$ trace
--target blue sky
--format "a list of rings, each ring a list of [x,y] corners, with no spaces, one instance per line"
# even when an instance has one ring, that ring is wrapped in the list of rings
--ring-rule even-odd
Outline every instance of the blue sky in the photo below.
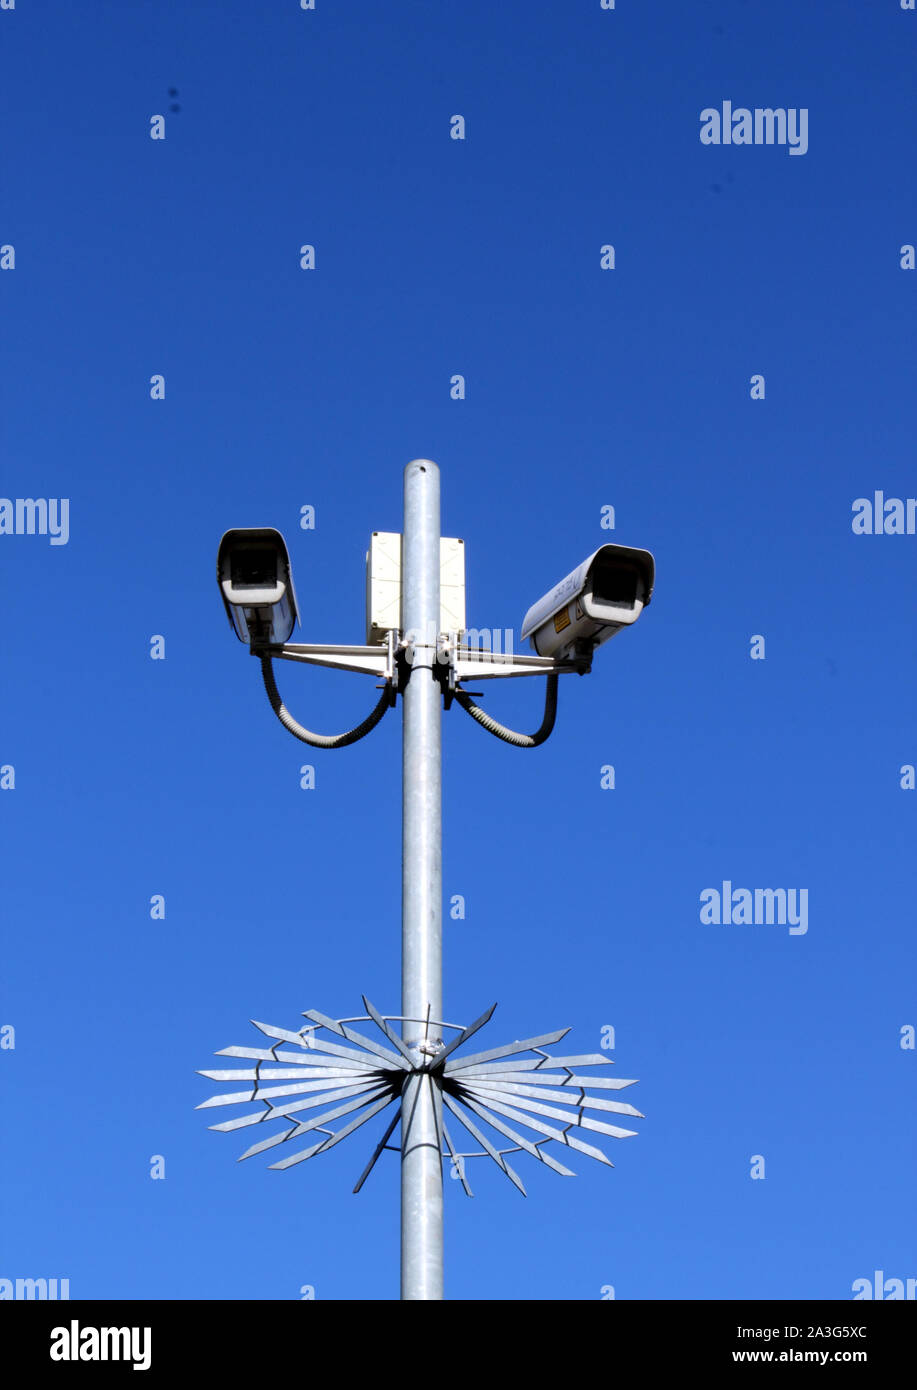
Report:
[[[388,1153],[359,1198],[349,1192],[382,1125],[287,1173],[270,1172],[196,1112],[216,1048],[257,1041],[250,1017],[296,1029],[302,1009],[358,1014],[361,993],[399,1012],[400,716],[339,753],[305,750],[272,717],[255,665],[229,631],[213,578],[217,541],[228,526],[276,525],[289,540],[306,641],[363,641],[363,556],[372,530],[400,530],[402,467],[426,455],[442,468],[443,533],[465,539],[469,624],[517,631],[527,607],[604,540],[649,547],[657,557],[657,595],[641,623],[598,653],[590,679],[564,678],[555,736],[533,753],[498,745],[454,707],[445,718],[445,894],[466,897],[466,919],[444,924],[446,1017],[468,1022],[499,1000],[481,1047],[570,1024],[569,1051],[594,1051],[611,1023],[618,1072],[638,1078],[639,1138],[607,1144],[614,1172],[581,1158],[564,1180],[521,1158],[527,1203],[490,1164],[472,1170],[473,1202],[446,1179],[447,1297],[463,1299],[730,1298],[848,1298],[857,1277],[914,1277],[914,1052],[900,1047],[901,1028],[915,1024],[913,854],[917,793],[901,788],[901,766],[915,763],[914,536],[852,534],[855,498],[913,496],[915,272],[901,269],[900,247],[917,241],[914,153],[916,16],[893,0],[709,4],[373,3],[45,3],[0,12],[1,244],[15,247],[15,269],[0,271],[2,496],[70,499],[69,539],[0,533],[0,583],[7,616],[0,749],[16,785],[0,793],[4,853],[1,1024],[15,1027],[15,1049],[0,1050],[6,1124],[0,1156],[3,1277],[68,1277],[73,1297],[122,1298],[396,1298],[398,1287],[398,1160]],[[369,679],[284,665],[276,673],[287,704],[309,726],[334,731],[355,724],[376,697]],[[809,148],[702,145],[699,115],[723,103],[809,111]],[[700,923],[700,893],[723,884],[808,889],[808,928]],[[533,729],[541,717],[539,684],[509,681],[483,701],[503,721]],[[300,270],[301,245],[315,246],[315,270]]]

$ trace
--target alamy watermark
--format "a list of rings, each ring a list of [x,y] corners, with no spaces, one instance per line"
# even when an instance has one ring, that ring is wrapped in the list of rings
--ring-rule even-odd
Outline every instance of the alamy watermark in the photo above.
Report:
[[[70,1300],[70,1278],[10,1278],[0,1277],[0,1300]]]
[[[67,545],[69,538],[69,499],[0,498],[0,535],[49,535],[51,545]]]
[[[100,1327],[82,1325],[74,1318],[68,1326],[59,1326],[52,1329],[49,1352],[50,1358],[56,1361],[119,1361],[132,1362],[134,1370],[148,1370],[151,1365],[151,1328],[134,1326]]]
[[[906,1300],[917,1301],[917,1278],[910,1277],[906,1279],[894,1278],[887,1278],[882,1270],[875,1270],[872,1278],[857,1278],[850,1287],[855,1300],[876,1300],[883,1301]]]
[[[722,889],[706,888],[700,892],[700,921],[705,924],[768,925],[788,925],[790,935],[802,935],[808,932],[808,889],[760,888],[753,889],[733,888],[731,881],[722,882]]]
[[[790,155],[804,155],[808,149],[808,108],[733,108],[731,100],[724,100],[719,108],[705,108],[700,114],[700,142],[709,145],[788,145]]]
[[[852,505],[851,529],[855,535],[917,535],[917,498],[907,498],[885,497],[884,491],[875,491],[871,499],[863,497],[855,499]]]

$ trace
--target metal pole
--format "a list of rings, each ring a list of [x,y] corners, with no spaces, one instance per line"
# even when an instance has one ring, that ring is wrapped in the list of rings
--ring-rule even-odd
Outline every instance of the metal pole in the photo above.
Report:
[[[441,804],[441,690],[434,673],[440,610],[440,476],[436,464],[420,458],[408,464],[404,473],[404,513],[402,555],[402,628],[414,651],[403,701],[402,1015],[414,1019],[442,1019],[442,827]],[[401,1296],[403,1300],[441,1300],[443,1296],[443,1205],[440,1092],[427,1075],[409,1077],[402,1096],[402,1141]],[[402,1034],[412,1050],[439,1041],[439,1029],[405,1021]]]

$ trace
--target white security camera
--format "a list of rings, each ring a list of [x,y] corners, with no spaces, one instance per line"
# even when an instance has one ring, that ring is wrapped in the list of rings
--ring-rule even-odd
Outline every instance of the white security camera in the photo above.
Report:
[[[288,552],[283,536],[274,528],[246,528],[226,531],[220,543],[217,560],[217,578],[230,623],[241,641],[257,646],[282,644],[288,641],[299,618]]]
[[[522,627],[522,639],[529,638],[536,654],[561,660],[591,656],[593,649],[636,621],[651,599],[655,575],[654,559],[650,551],[606,543],[527,611]]]

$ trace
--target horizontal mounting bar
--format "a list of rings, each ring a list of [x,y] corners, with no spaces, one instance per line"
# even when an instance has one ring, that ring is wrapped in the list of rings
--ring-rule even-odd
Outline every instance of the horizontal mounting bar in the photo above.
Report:
[[[446,670],[451,664],[456,681],[545,675],[583,672],[582,662],[560,661],[547,657],[503,653],[461,646],[452,647],[447,634],[441,634],[436,649],[436,660]],[[379,645],[287,644],[265,649],[272,657],[384,677],[390,679],[394,676],[395,653],[399,646],[393,642]]]
[[[304,644],[286,644],[281,647],[271,647],[266,650],[273,657],[390,678],[392,674],[393,663],[388,644],[374,646]]]
[[[494,652],[458,646],[452,655],[452,664],[456,681],[545,675],[583,672],[582,662],[557,661],[553,658]]]

